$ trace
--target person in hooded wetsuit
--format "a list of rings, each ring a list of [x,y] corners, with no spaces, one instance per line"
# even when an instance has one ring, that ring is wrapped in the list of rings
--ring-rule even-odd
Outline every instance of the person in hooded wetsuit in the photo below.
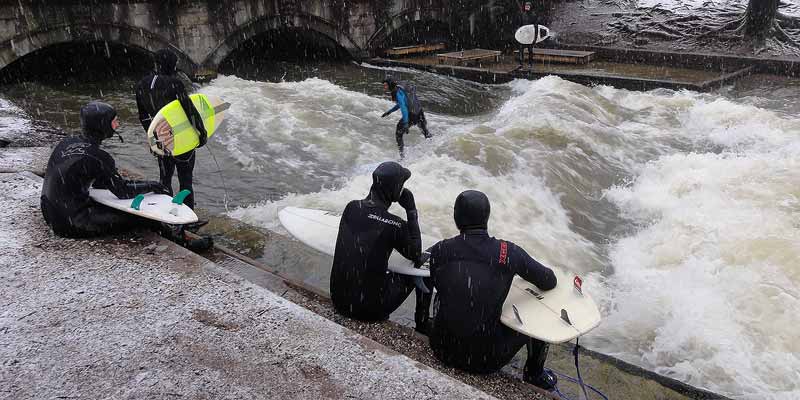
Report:
[[[536,25],[536,31],[538,36],[538,18],[533,9],[533,1],[524,1],[519,7],[519,12],[517,16],[517,21],[518,27],[529,25]],[[522,67],[524,63],[524,54],[526,47],[528,51],[528,62],[529,66],[533,67],[533,54],[536,41],[534,40],[533,44],[526,45],[517,42],[519,54],[518,57],[519,66]]]
[[[139,118],[143,128],[147,131],[151,122],[160,109],[171,102],[178,99],[192,126],[200,133],[199,138],[200,143],[198,147],[204,146],[207,141],[207,134],[201,116],[192,103],[182,82],[176,75],[177,56],[169,50],[163,49],[156,52],[155,57],[157,68],[156,73],[147,75],[138,82],[135,89]],[[192,181],[195,162],[195,150],[176,156],[157,156],[160,174],[160,182],[172,191],[172,178],[175,171],[177,169],[180,190],[187,190],[192,191],[183,203],[194,209],[195,203]]]
[[[409,126],[418,125],[425,138],[430,138],[432,137],[427,128],[427,124],[424,112],[419,101],[416,97],[416,93],[408,93],[406,89],[398,84],[393,78],[388,78],[383,81],[384,91],[390,93],[392,100],[396,102],[395,106],[380,116],[384,118],[399,109],[403,117],[398,122],[396,128],[396,139],[401,158],[404,158],[404,143],[403,136],[409,132]]]
[[[330,286],[332,301],[337,312],[349,317],[361,320],[384,320],[401,305],[415,287],[414,278],[388,271],[388,259],[394,249],[418,266],[422,264],[421,237],[413,194],[409,189],[403,187],[412,172],[395,162],[383,162],[373,173],[373,183],[366,199],[351,201],[344,210],[339,228],[331,273]],[[417,330],[423,332],[427,331],[431,295],[417,288],[415,318]],[[406,210],[407,222],[387,211],[393,202],[397,202]]]
[[[170,191],[158,182],[129,180],[122,178],[116,169],[114,160],[111,155],[99,147],[102,141],[114,135],[119,124],[116,111],[112,106],[101,102],[92,102],[80,108],[82,135],[70,137],[62,141],[54,148],[47,165],[41,197],[41,211],[46,222],[58,236],[78,238],[125,231],[139,227],[160,228],[158,223],[95,203],[89,196],[89,187],[111,190],[118,198],[132,198],[139,194],[153,192],[166,194]]]
[[[470,190],[460,193],[455,202],[454,219],[460,232],[458,236],[438,242],[430,250],[431,283],[437,291],[434,307],[433,325],[430,342],[434,355],[445,364],[474,373],[491,373],[497,371],[510,361],[523,345],[527,345],[528,356],[523,375],[525,381],[547,390],[553,390],[556,382],[555,376],[543,370],[548,348],[547,344],[520,334],[502,324],[500,320],[503,304],[511,286],[515,274],[532,283],[542,290],[551,290],[558,284],[554,273],[531,257],[521,248],[511,242],[490,237],[487,230],[490,207],[489,199],[482,192]]]

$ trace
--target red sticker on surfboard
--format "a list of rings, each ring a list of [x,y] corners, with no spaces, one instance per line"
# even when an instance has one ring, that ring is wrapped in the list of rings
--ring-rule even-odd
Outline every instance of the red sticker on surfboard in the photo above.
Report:
[[[583,295],[582,290],[582,279],[578,276],[576,275],[573,280],[574,286],[577,292],[581,295]]]

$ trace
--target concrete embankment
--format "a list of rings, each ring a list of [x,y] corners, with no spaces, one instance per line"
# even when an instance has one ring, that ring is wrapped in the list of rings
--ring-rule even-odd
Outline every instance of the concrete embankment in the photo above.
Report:
[[[281,235],[216,215],[203,233],[212,234],[222,246],[201,257],[152,234],[139,233],[96,240],[72,240],[55,237],[42,222],[38,201],[44,164],[50,148],[8,147],[0,150],[0,206],[4,211],[0,223],[0,399],[56,398],[466,398],[537,399],[534,388],[520,380],[519,360],[495,375],[470,375],[444,366],[432,356],[425,338],[397,321],[364,324],[335,314],[324,290],[282,273],[279,263],[330,262],[321,255]],[[714,399],[723,398],[600,354],[584,350],[581,365],[584,379],[614,399]],[[552,346],[547,366],[569,374],[574,370],[570,346]],[[562,380],[562,390],[575,396],[577,387]]]
[[[137,234],[98,240],[74,240],[58,238],[51,234],[40,216],[38,200],[41,189],[41,178],[28,172],[0,174],[0,206],[4,211],[0,220],[0,363],[0,399],[85,398],[397,398],[435,398],[440,399],[493,398],[487,394],[414,361],[244,279],[191,252],[152,234]]]

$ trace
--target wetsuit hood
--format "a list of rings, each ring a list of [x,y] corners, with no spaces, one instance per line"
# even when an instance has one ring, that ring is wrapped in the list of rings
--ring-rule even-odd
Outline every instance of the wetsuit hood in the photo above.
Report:
[[[84,134],[98,142],[111,137],[117,132],[112,128],[112,122],[117,115],[116,110],[109,104],[102,102],[91,102],[81,107],[80,114],[81,126]]]
[[[156,70],[158,74],[171,75],[176,72],[177,57],[171,50],[163,49],[159,50],[155,53],[155,59],[157,66],[157,70]]]
[[[391,77],[386,77],[388,78],[384,79],[383,83],[387,84],[391,97],[393,101],[396,101],[398,85],[396,81]]]
[[[471,230],[486,230],[490,213],[490,203],[488,198],[483,192],[472,190],[468,190],[460,193],[455,202],[454,209],[454,219],[457,226],[460,231]]]
[[[410,170],[406,169],[396,162],[389,162],[381,163],[375,170],[372,175],[373,179],[373,183],[370,190],[370,198],[384,203],[387,207],[399,199],[405,182],[410,178],[411,174]]]

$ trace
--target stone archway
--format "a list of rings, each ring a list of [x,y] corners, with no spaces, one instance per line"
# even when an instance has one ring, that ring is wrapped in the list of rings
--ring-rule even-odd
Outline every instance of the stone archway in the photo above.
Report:
[[[53,45],[74,42],[88,42],[107,41],[141,49],[151,53],[164,48],[170,48],[179,58],[179,67],[187,71],[192,71],[198,66],[182,50],[163,38],[140,28],[111,24],[95,24],[79,23],[54,26],[48,26],[49,29],[26,33],[0,43],[0,70],[26,55]]]
[[[428,21],[449,26],[449,20],[443,9],[438,6],[433,8],[420,8],[408,9],[401,12],[390,17],[387,23],[380,27],[367,41],[367,48],[371,50],[375,50],[388,38],[394,33],[408,25],[419,22]]]
[[[213,50],[201,64],[205,67],[215,69],[230,54],[245,42],[257,36],[272,30],[291,28],[307,29],[321,34],[331,39],[339,46],[346,50],[349,55],[354,58],[359,58],[364,55],[364,51],[346,33],[339,31],[335,25],[321,18],[306,14],[299,14],[291,16],[268,16],[254,20],[242,26],[236,31],[231,34]]]

